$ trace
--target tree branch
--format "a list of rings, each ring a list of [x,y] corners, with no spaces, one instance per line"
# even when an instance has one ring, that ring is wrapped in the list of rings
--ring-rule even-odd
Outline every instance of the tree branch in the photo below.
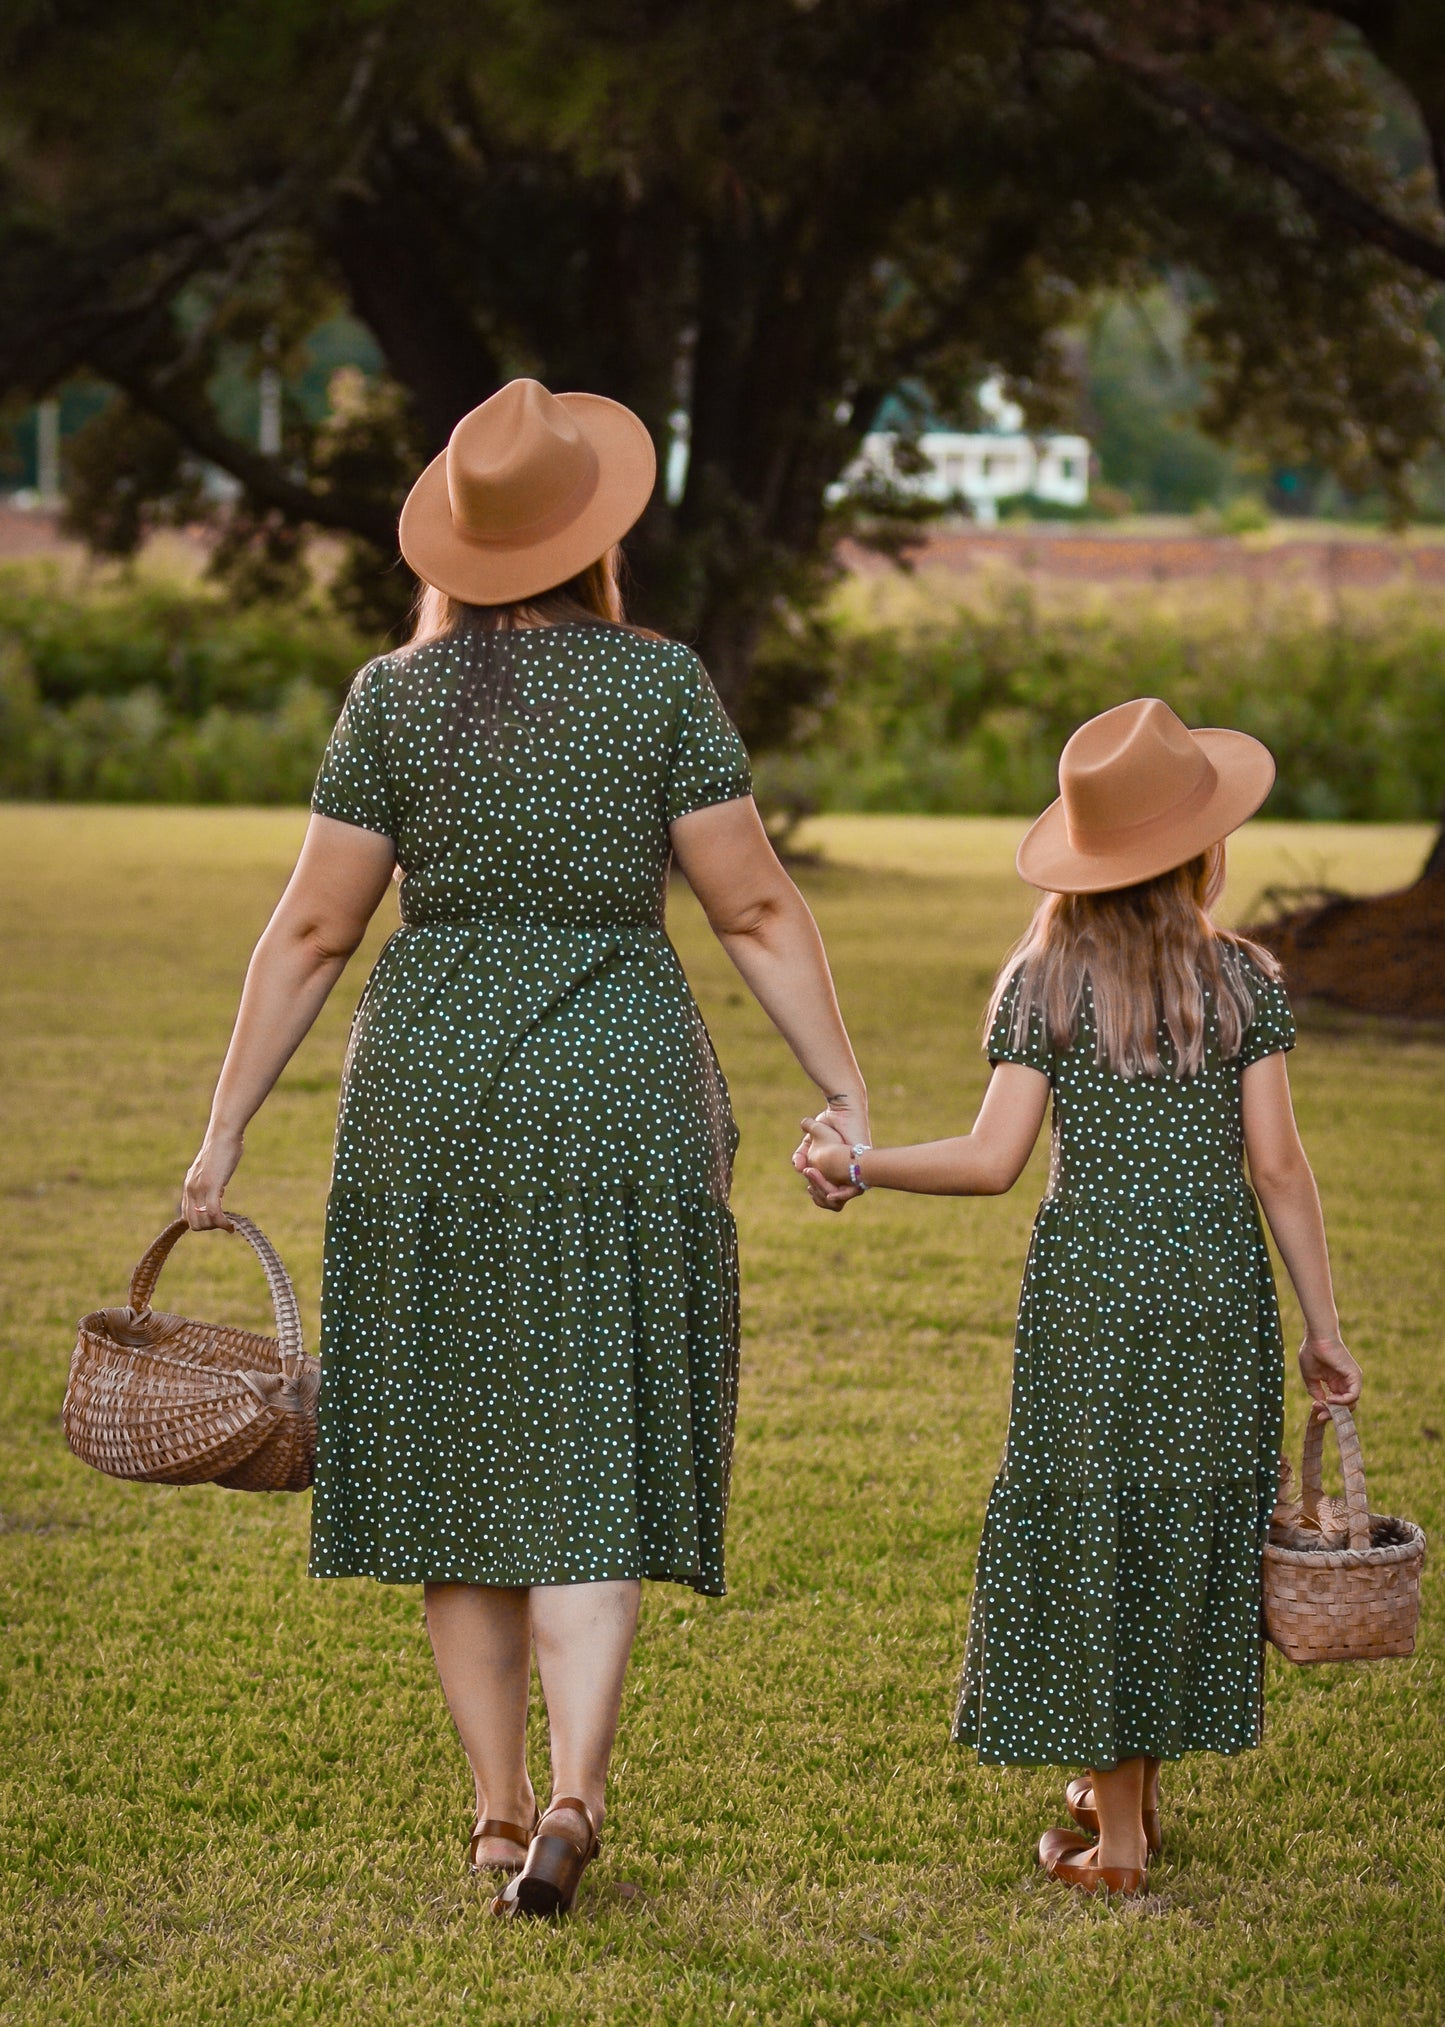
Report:
[[[123,391],[137,407],[166,424],[197,455],[233,475],[257,504],[275,509],[289,518],[361,537],[389,556],[396,551],[396,512],[385,503],[314,487],[291,475],[284,465],[230,435],[218,423],[208,405],[193,403],[180,388],[143,371],[132,357],[113,353],[91,355],[95,369]]]
[[[1381,65],[1393,75],[1414,100],[1429,141],[1438,202],[1445,210],[1445,46],[1434,21],[1424,21],[1425,10],[1401,0],[1310,0],[1313,7],[1353,26]]]
[[[47,286],[40,297],[48,316],[22,330],[8,331],[0,348],[0,386],[8,392],[22,385],[38,396],[97,354],[119,347],[172,305],[181,291],[217,257],[245,243],[278,218],[298,195],[311,190],[340,164],[354,146],[377,83],[385,31],[379,23],[363,35],[337,107],[318,136],[283,174],[265,188],[254,190],[221,217],[171,217],[76,251],[74,228],[61,226],[54,250],[17,239],[0,247],[0,281],[11,281],[3,267],[15,265],[17,251],[32,264],[46,257]],[[124,286],[133,268],[147,260],[158,264],[127,293]],[[6,289],[5,294],[25,300],[22,286]]]
[[[1237,156],[1269,170],[1295,190],[1312,211],[1334,219],[1364,242],[1376,245],[1403,263],[1445,283],[1445,246],[1389,213],[1229,99],[1156,56],[1112,43],[1095,17],[1052,7],[1045,18],[1044,39],[1056,46],[1074,49],[1125,77],[1158,102],[1183,115],[1202,132]]]

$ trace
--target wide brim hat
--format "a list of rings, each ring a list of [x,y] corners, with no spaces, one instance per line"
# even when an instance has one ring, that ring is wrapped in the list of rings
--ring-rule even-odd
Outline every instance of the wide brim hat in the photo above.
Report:
[[[1016,865],[1024,881],[1046,891],[1081,894],[1115,891],[1158,876],[1190,860],[1243,824],[1266,800],[1275,779],[1275,762],[1267,747],[1250,735],[1222,728],[1189,729],[1162,699],[1145,698],[1118,705],[1081,725],[1066,744],[1059,765],[1060,795],[1028,830],[1018,850]]]
[[[400,551],[418,578],[469,604],[505,604],[532,598],[574,577],[619,542],[644,511],[656,481],[656,454],[648,429],[631,410],[607,397],[581,393],[553,394],[535,380],[523,378],[508,383],[457,423],[446,449],[427,466],[409,492],[399,520]]]

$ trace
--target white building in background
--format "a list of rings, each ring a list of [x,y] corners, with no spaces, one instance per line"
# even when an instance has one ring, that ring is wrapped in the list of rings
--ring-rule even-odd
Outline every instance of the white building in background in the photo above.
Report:
[[[1083,507],[1088,501],[1091,446],[1085,437],[1072,434],[1030,435],[1022,430],[1022,409],[1003,398],[1000,382],[994,378],[979,388],[978,401],[993,427],[981,432],[926,431],[915,440],[922,469],[901,472],[896,463],[897,434],[874,432],[864,437],[858,456],[829,494],[839,498],[871,481],[885,483],[904,496],[935,501],[941,508],[964,503],[982,526],[996,524],[1000,499],[1028,496],[1062,506]]]
[[[690,455],[690,418],[686,409],[678,408],[669,417],[670,437],[663,468],[665,497],[671,505],[678,505],[685,491]]]

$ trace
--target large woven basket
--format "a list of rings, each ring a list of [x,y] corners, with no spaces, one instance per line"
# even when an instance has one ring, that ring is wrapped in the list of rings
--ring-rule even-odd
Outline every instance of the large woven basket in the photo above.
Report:
[[[1264,1617],[1266,1634],[1289,1660],[1300,1664],[1399,1657],[1414,1652],[1425,1545],[1423,1530],[1407,1520],[1370,1513],[1359,1440],[1349,1409],[1332,1403],[1329,1410],[1340,1451],[1345,1493],[1343,1503],[1325,1498],[1322,1485],[1323,1422],[1310,1415],[1303,1444],[1301,1499],[1297,1508],[1274,1517],[1264,1552]]]
[[[163,1264],[188,1225],[178,1219],[155,1240],[134,1269],[127,1306],[97,1310],[81,1319],[63,1407],[63,1428],[71,1450],[87,1464],[121,1479],[178,1484],[213,1482],[232,1489],[302,1491],[311,1484],[314,1470],[320,1363],[304,1353],[298,1307],[290,1278],[270,1242],[249,1219],[230,1213],[231,1223],[256,1252],[266,1275],[277,1326],[277,1338],[152,1310],[149,1304]]]

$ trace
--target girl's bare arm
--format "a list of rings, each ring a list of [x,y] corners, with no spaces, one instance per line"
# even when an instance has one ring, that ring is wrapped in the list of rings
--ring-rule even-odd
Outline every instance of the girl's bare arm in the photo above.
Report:
[[[1286,1056],[1278,1051],[1246,1067],[1242,1079],[1243,1128],[1250,1178],[1304,1313],[1307,1334],[1299,1355],[1303,1381],[1316,1401],[1354,1405],[1363,1383],[1359,1367],[1343,1344],[1334,1296],[1324,1223],[1317,1187],[1299,1135],[1292,1107]]]
[[[293,875],[252,955],[231,1039],[214,1094],[205,1140],[186,1177],[181,1209],[195,1229],[227,1225],[220,1207],[222,1194],[241,1157],[244,1130],[310,1028],[362,936],[391,879],[396,857],[390,839],[360,827],[313,814]]]
[[[972,1132],[966,1135],[927,1143],[868,1149],[857,1161],[863,1184],[926,1194],[978,1196],[1006,1193],[1019,1177],[1036,1142],[1048,1103],[1049,1085],[1046,1075],[1025,1065],[1006,1063],[995,1066]],[[850,1149],[826,1121],[806,1119],[802,1127],[809,1136],[808,1169],[833,1186],[849,1180]]]

